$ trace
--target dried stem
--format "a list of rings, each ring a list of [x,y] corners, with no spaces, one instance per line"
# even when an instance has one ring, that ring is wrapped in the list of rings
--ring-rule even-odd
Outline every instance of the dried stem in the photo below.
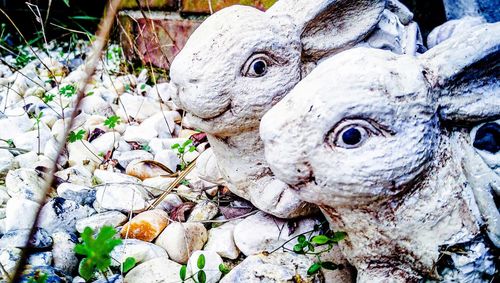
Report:
[[[85,95],[84,91],[91,80],[96,68],[97,64],[108,39],[109,34],[113,25],[114,19],[119,7],[121,0],[110,0],[106,13],[101,21],[97,34],[96,40],[93,45],[92,51],[85,65],[85,71],[86,75],[82,80],[82,84],[79,84],[78,95],[76,99],[75,110],[72,114],[70,120],[70,126],[64,130],[64,135],[65,139],[61,140],[59,144],[58,143],[57,157],[53,164],[50,172],[55,172],[59,160],[65,148],[65,141],[69,133],[75,118],[78,114],[78,110]],[[19,282],[22,272],[27,260],[29,249],[22,250],[20,259],[17,264],[15,272],[11,282]],[[29,235],[26,246],[34,236],[39,219],[42,206],[40,206],[36,212],[36,216]],[[54,178],[54,174],[50,174],[45,182],[44,195],[46,197]]]

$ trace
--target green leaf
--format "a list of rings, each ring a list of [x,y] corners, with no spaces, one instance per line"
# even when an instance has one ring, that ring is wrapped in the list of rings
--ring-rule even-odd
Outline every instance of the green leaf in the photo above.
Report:
[[[131,257],[127,257],[125,261],[123,263],[123,271],[124,273],[128,272],[131,269],[136,265],[136,261],[135,258]]]
[[[189,152],[194,152],[196,149],[196,147],[192,146],[189,147]]]
[[[187,268],[187,266],[186,265],[182,265],[179,272],[179,276],[182,282],[184,282],[186,278]]]
[[[180,146],[177,142],[175,145],[174,143],[171,147],[171,149],[175,149],[180,147]]]
[[[64,86],[59,89],[59,94],[66,97],[70,98],[71,97],[75,94],[76,94],[76,87],[73,85],[69,84]]]
[[[345,239],[347,235],[347,233],[343,232],[335,232],[332,237],[331,240],[334,242],[338,242]]]
[[[34,275],[33,276],[28,278],[28,283],[46,283],[48,278],[48,276],[47,274],[40,271],[41,270],[36,270]]]
[[[180,279],[183,281],[186,279],[186,275],[187,269],[186,265],[182,265],[179,272]]]
[[[120,117],[115,115],[109,117],[104,121],[104,125],[111,129],[115,128],[116,126],[117,125],[121,123]]]
[[[200,256],[198,258],[197,262],[197,266],[199,269],[203,269],[205,266],[205,258],[204,254],[200,254]]]
[[[63,2],[68,6],[66,7],[70,7],[69,0],[63,0]]]
[[[53,94],[43,94],[42,97],[42,101],[47,104],[48,103],[54,100],[55,95]]]
[[[230,272],[230,269],[227,267],[222,263],[219,266],[219,271],[224,275]]]
[[[68,139],[69,142],[71,143],[75,142],[79,140],[82,140],[84,135],[86,132],[85,130],[81,129],[76,133],[73,131],[70,132]]]
[[[206,283],[206,275],[205,271],[201,270],[199,270],[197,274],[198,282],[201,283]]]
[[[80,262],[79,269],[79,273],[81,277],[88,281],[89,280],[91,279],[94,273],[94,267],[95,267],[91,260],[87,259],[89,258],[85,258]]]
[[[300,244],[296,244],[295,246],[294,244],[293,251],[296,253],[302,253],[303,251],[303,246]]]
[[[192,143],[192,140],[189,139],[187,140],[183,143],[183,147],[185,147]]]
[[[306,239],[305,235],[299,235],[298,237],[298,241],[299,243],[303,243],[307,240]]]
[[[311,243],[309,243],[307,244],[309,251],[314,252],[315,250],[314,244],[313,246]]]
[[[8,145],[8,146],[12,148],[15,147],[14,141],[11,139],[7,139],[6,142]]]
[[[74,248],[75,253],[82,255],[87,255],[88,252],[86,246],[81,244],[77,244]]]
[[[99,21],[100,19],[101,18],[89,16],[85,15],[76,15],[78,16],[73,16],[69,17],[69,18],[77,20],[84,20]],[[69,3],[69,0],[64,0],[65,2],[68,1]]]
[[[151,152],[151,147],[149,145],[145,144],[146,145],[141,145],[141,149],[146,151]]]
[[[311,242],[316,244],[318,245],[322,245],[328,243],[328,241],[331,239],[325,235],[315,235],[311,240]]]
[[[335,270],[339,268],[340,267],[336,264],[332,262],[328,262],[330,261],[326,262],[322,262],[321,265],[322,268],[330,270]]]
[[[307,271],[308,276],[309,275],[312,275],[316,273],[320,270],[321,266],[321,264],[319,263],[315,263],[311,265]]]

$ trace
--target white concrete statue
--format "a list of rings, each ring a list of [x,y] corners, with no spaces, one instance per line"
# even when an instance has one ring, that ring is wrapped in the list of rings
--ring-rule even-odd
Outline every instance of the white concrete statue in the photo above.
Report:
[[[382,50],[363,48],[351,49],[326,59],[263,117],[260,130],[268,163],[277,177],[294,188],[301,199],[319,205],[333,229],[348,232],[348,239],[340,244],[345,257],[358,269],[358,282],[416,282],[423,278],[442,279],[446,282],[487,282],[495,272],[495,263],[489,249],[500,245],[500,216],[495,202],[500,192],[499,164],[500,102],[500,23],[480,25],[447,40],[417,57],[396,54]]]
[[[206,132],[212,148],[201,156],[198,162],[199,171],[208,175],[203,178],[215,182],[222,177],[232,192],[251,201],[257,208],[279,217],[286,218],[309,214],[313,207],[299,200],[285,184],[275,178],[264,158],[263,146],[258,134],[259,122],[264,113],[287,94],[321,59],[357,45],[388,49],[396,53],[415,54],[421,46],[418,26],[412,20],[412,14],[396,0],[280,0],[266,12],[245,6],[231,6],[212,15],[193,33],[185,46],[172,63],[170,73],[173,99],[176,105],[187,112],[186,119],[188,125]]]

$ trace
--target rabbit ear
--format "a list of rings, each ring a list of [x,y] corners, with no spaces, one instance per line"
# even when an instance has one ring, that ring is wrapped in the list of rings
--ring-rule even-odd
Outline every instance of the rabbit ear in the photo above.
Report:
[[[437,95],[441,119],[448,122],[471,123],[500,118],[500,23],[486,24],[478,26],[447,40],[431,49],[420,57],[423,61],[426,71],[426,76],[430,83],[433,90]]]
[[[304,57],[320,58],[330,53],[347,48],[353,45],[364,38],[378,23],[386,6],[387,0],[280,0],[267,11],[272,15],[287,15],[293,18],[294,23],[298,26],[301,31],[301,38],[303,45]]]

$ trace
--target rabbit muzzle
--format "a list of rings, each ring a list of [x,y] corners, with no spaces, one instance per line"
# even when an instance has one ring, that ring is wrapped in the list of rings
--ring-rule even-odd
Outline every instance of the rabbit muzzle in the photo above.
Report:
[[[198,84],[193,84],[181,85],[174,82],[171,83],[172,91],[172,100],[178,107],[195,117],[203,120],[207,119],[207,120],[215,118],[222,115],[227,111],[231,101],[215,91],[209,91]]]

